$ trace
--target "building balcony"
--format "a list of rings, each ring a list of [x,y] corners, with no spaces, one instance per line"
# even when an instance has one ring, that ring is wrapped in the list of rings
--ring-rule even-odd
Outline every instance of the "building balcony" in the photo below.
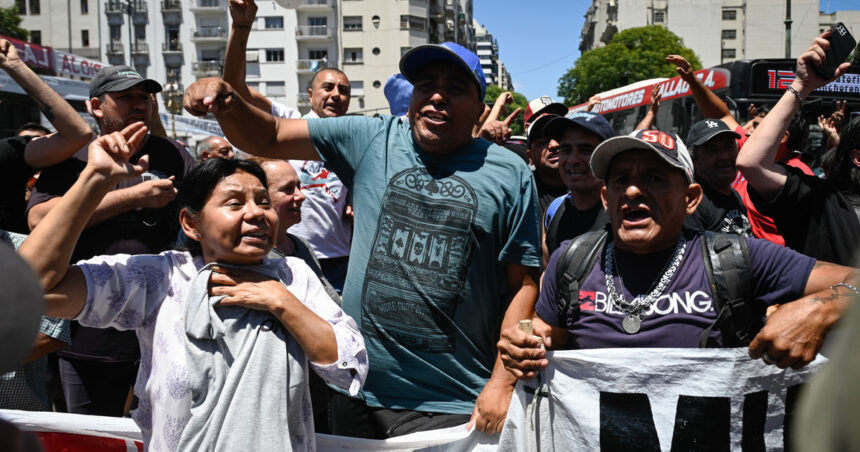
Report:
[[[149,50],[148,43],[144,42],[135,42],[135,44],[132,49],[132,53],[136,55],[147,54],[148,56]]]
[[[161,8],[162,12],[181,11],[181,0],[161,0]]]
[[[296,61],[296,69],[298,73],[313,73],[327,67],[327,61],[319,59],[300,59]]]
[[[296,7],[296,11],[319,12],[330,11],[333,7],[336,0],[298,0]]]
[[[296,27],[296,40],[314,40],[319,41],[332,40],[334,36],[333,28],[326,25],[301,25]]]
[[[109,55],[124,55],[124,45],[120,42],[111,42],[106,45],[106,53]]]
[[[218,60],[214,60],[194,62],[192,64],[192,72],[197,78],[212,77],[220,77],[223,69],[223,59]]]
[[[162,53],[182,53],[182,42],[166,42],[162,44]]]
[[[227,31],[221,27],[202,27],[197,29],[193,29],[192,32],[191,41],[196,43],[203,42],[227,42]]]
[[[297,99],[296,106],[301,107],[307,107],[311,106],[309,96],[307,92],[303,92],[305,93],[298,93],[297,95]]]
[[[195,0],[191,3],[190,10],[194,13],[212,13],[227,14],[227,3],[223,0]]]

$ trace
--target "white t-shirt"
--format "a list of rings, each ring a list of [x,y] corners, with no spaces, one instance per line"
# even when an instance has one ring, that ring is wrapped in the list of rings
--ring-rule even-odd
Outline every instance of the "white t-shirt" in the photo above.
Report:
[[[287,231],[308,241],[318,259],[335,258],[349,255],[352,231],[350,225],[344,217],[344,211],[347,203],[348,191],[337,175],[325,168],[322,161],[304,160],[289,160],[299,176],[302,190],[306,198],[301,208],[302,218],[301,222],[291,227]],[[273,102],[272,114],[278,118],[295,110],[281,104]],[[319,118],[312,110],[304,118]]]
[[[175,450],[183,430],[191,415],[191,392],[187,370],[185,320],[187,292],[193,279],[204,264],[201,258],[192,258],[188,252],[167,251],[157,255],[125,255],[99,256],[77,263],[87,282],[87,298],[85,306],[76,319],[81,325],[99,328],[113,327],[122,330],[136,330],[140,345],[141,359],[134,391],[140,401],[132,416],[141,430],[146,448],[151,451]],[[367,354],[355,321],[341,310],[324,291],[317,277],[304,262],[297,258],[288,257],[281,260],[285,273],[293,275],[286,287],[313,312],[331,324],[337,340],[338,360],[330,365],[319,365],[309,361],[309,366],[328,383],[356,394],[367,371]],[[307,435],[313,435],[312,422],[307,422]]]

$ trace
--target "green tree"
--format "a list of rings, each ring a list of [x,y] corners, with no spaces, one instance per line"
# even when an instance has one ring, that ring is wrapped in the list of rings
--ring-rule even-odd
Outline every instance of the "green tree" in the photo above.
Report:
[[[10,37],[20,39],[26,41],[29,37],[29,32],[19,26],[22,20],[19,14],[16,5],[8,8],[0,8],[0,34]]]
[[[506,107],[506,112],[508,115],[520,107],[524,113],[527,106],[528,101],[524,95],[516,92],[512,92],[513,102]],[[504,91],[498,86],[490,83],[487,87],[485,95],[484,102],[492,107],[499,95]],[[521,111],[511,124],[512,134],[515,135],[525,135],[524,130],[524,124]],[[499,119],[504,119],[507,114],[503,114]]]
[[[694,69],[701,69],[701,63],[694,51],[684,46],[681,38],[662,26],[654,25],[628,29],[615,34],[608,45],[585,52],[574,62],[574,66],[559,79],[558,95],[570,106],[586,102],[592,95],[642,80],[659,77],[672,77],[677,75],[673,65],[665,61],[665,57],[670,54],[678,54],[685,57]]]

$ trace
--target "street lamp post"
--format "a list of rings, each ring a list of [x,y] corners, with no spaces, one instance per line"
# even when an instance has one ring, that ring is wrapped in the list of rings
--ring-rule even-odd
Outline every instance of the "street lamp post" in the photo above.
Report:
[[[181,83],[177,81],[177,77],[175,71],[171,71],[168,76],[167,83],[165,84],[161,93],[167,109],[171,115],[171,128],[172,136],[175,140],[177,138],[175,125],[175,115],[181,112],[184,95],[184,89]]]

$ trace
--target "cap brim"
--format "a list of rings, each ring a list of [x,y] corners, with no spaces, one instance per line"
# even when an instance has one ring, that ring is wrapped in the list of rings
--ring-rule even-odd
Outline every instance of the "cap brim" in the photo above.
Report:
[[[123,79],[111,84],[108,84],[96,92],[91,93],[91,97],[97,97],[103,93],[124,91],[134,87],[139,86],[145,91],[149,93],[157,93],[162,91],[162,85],[154,80],[148,79],[140,79],[133,78],[129,79]]]
[[[544,134],[558,141],[569,127],[578,127],[584,129],[586,128],[570,119],[563,116],[553,117],[551,121],[544,127]]]
[[[551,114],[560,116],[564,116],[568,113],[568,108],[564,104],[556,102],[548,105],[535,112],[530,116],[529,120],[543,114]]]
[[[692,143],[687,143],[688,146],[699,146],[705,143],[722,134],[728,134],[732,135],[736,139],[740,139],[741,135],[732,130],[728,129],[723,129],[714,132],[708,135],[704,136]]]
[[[548,115],[544,115],[540,117],[532,123],[530,125],[528,132],[528,141],[529,143],[533,140],[541,136],[547,136],[547,127],[549,123],[556,119],[564,119],[554,115],[550,114]]]
[[[464,60],[459,57],[453,50],[441,45],[430,44],[415,47],[404,54],[400,61],[399,67],[401,73],[405,79],[414,85],[422,69],[432,62],[437,61],[443,61],[452,63],[461,67],[466,73],[471,74],[471,70]]]
[[[687,169],[678,164],[667,159],[665,155],[646,141],[630,136],[617,136],[606,140],[596,147],[592,154],[590,161],[590,166],[595,177],[605,181],[611,160],[617,155],[626,151],[642,149],[652,151],[664,161],[671,166],[678,169],[687,174]]]

